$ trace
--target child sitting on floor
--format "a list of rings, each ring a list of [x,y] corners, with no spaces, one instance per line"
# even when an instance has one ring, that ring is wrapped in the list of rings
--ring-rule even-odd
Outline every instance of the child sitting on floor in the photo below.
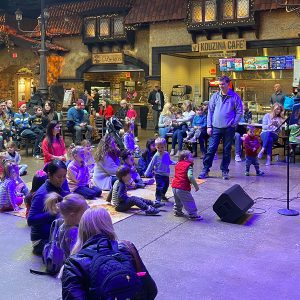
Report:
[[[258,150],[260,148],[260,144],[259,140],[257,136],[255,136],[255,127],[250,125],[248,126],[247,127],[247,134],[244,139],[244,144],[246,160],[246,164],[245,175],[247,176],[251,175],[249,173],[251,164],[253,164],[255,168],[256,172],[256,175],[259,176],[264,175],[264,172],[259,169],[259,164],[257,156]]]
[[[71,143],[68,148],[67,153],[66,167],[67,166],[68,166],[71,161],[73,160],[72,151],[76,146],[75,143]]]
[[[147,140],[146,147],[145,151],[144,151],[139,159],[138,158],[137,170],[140,175],[140,176],[144,176],[144,173],[146,170],[151,161],[152,158],[156,152],[157,151],[155,145],[155,139],[151,139],[153,138]],[[153,177],[154,176],[151,172],[151,174],[149,174],[149,177]]]
[[[19,206],[23,203],[23,197],[28,194],[28,189],[26,185],[20,177],[19,174],[19,170],[18,165],[14,162],[9,160],[3,161],[3,178],[0,184],[0,212],[9,211],[15,211],[19,210]]]
[[[20,164],[21,162],[21,157],[19,153],[19,152],[16,151],[16,144],[13,142],[11,141],[7,143],[7,145],[6,158],[13,161],[18,165],[19,169],[19,175],[22,176],[27,174],[27,171],[28,165],[24,164]]]
[[[125,148],[126,149],[133,153],[135,157],[140,157],[140,148],[135,142],[133,131],[134,127],[134,124],[126,122],[124,125],[123,129],[124,131],[123,140]]]
[[[102,192],[99,188],[93,185],[91,181],[91,176],[89,172],[88,166],[86,165],[84,160],[85,158],[84,152],[84,148],[80,146],[76,146],[72,151],[73,160],[69,164],[67,168],[67,179],[69,187],[71,192],[77,193],[88,199],[92,199],[96,197],[100,197]]]
[[[83,214],[88,208],[87,202],[81,195],[72,193],[64,197],[64,198],[56,193],[50,193],[47,198],[45,202],[45,210],[52,215],[57,215],[59,212],[63,220],[59,228],[59,233],[57,237],[57,243],[58,247],[62,249],[64,253],[64,260],[68,258],[75,244],[77,239],[78,229],[78,225]]]
[[[158,208],[164,206],[164,203],[161,203],[161,201],[168,201],[168,198],[166,197],[166,193],[169,187],[170,165],[177,163],[172,161],[169,154],[166,150],[166,140],[160,137],[155,140],[155,144],[157,151],[153,157],[146,171],[145,172],[145,176],[148,177],[154,169],[155,174],[156,188],[156,198],[155,202],[154,207]]]
[[[28,216],[32,201],[33,197],[38,189],[44,184],[48,177],[46,172],[42,170],[38,170],[34,176],[32,180],[32,186],[30,191],[28,195],[24,198],[24,202],[26,207],[26,218],[28,218]]]
[[[130,168],[121,164],[116,173],[118,180],[114,183],[112,192],[111,196],[113,205],[115,206],[115,211],[123,212],[129,210],[131,207],[136,206],[143,210],[146,215],[155,215],[159,213],[159,210],[153,207],[153,202],[139,197],[133,196],[127,196],[127,187],[132,183],[132,179],[130,173]]]
[[[91,177],[94,171],[95,163],[95,162],[91,149],[91,145],[90,141],[86,140],[84,140],[81,142],[81,146],[84,147],[85,162],[88,167]]]
[[[175,201],[174,206],[174,215],[180,217],[184,216],[184,213],[182,211],[183,207],[187,211],[190,220],[200,220],[203,218],[197,214],[197,208],[193,197],[191,193],[191,184],[193,184],[195,191],[199,191],[199,187],[193,175],[193,156],[191,152],[187,150],[183,150],[179,155],[178,161],[175,167],[175,171],[174,178],[172,182],[172,187]]]
[[[136,169],[135,164],[134,158],[130,151],[129,151],[125,149],[121,154],[121,158],[123,161],[124,165],[130,168],[130,173],[132,180],[131,188],[143,188],[148,184],[153,184],[154,182],[154,180],[153,179],[145,180],[143,181],[140,176]]]

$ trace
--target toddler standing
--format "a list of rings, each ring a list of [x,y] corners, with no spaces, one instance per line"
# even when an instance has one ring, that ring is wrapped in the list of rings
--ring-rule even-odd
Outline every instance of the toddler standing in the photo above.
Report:
[[[24,164],[20,164],[21,160],[21,156],[20,155],[16,150],[16,144],[13,142],[11,141],[7,143],[7,145],[6,158],[13,161],[18,165],[19,169],[19,175],[22,176],[27,174],[27,171],[28,165]]]
[[[69,164],[67,168],[67,179],[69,187],[71,192],[77,193],[88,199],[92,199],[96,197],[100,197],[102,192],[98,187],[92,185],[91,178],[88,167],[85,163],[84,158],[85,158],[84,153],[84,148],[80,146],[76,146],[72,151],[73,160]]]
[[[154,155],[145,173],[145,177],[149,177],[153,169],[154,169],[156,185],[156,199],[154,207],[158,208],[164,206],[164,203],[161,203],[161,201],[168,201],[167,196],[166,198],[166,193],[169,187],[170,165],[177,163],[172,161],[169,154],[166,150],[166,140],[160,137],[155,140],[155,144],[157,151]]]
[[[183,208],[187,211],[190,220],[200,220],[203,218],[197,214],[197,208],[193,197],[191,193],[191,184],[193,184],[195,191],[199,191],[199,187],[193,175],[193,156],[191,152],[187,150],[183,150],[179,155],[178,161],[175,167],[175,171],[174,178],[172,182],[172,187],[175,201],[174,206],[174,215],[180,217],[185,216],[181,209]]]
[[[134,123],[137,116],[137,112],[134,109],[134,105],[131,103],[129,103],[128,106],[128,108],[126,116],[132,124],[133,123]]]
[[[264,172],[259,169],[259,164],[257,156],[258,149],[260,148],[260,144],[259,140],[257,136],[255,136],[255,129],[253,126],[249,125],[247,128],[247,134],[244,140],[244,144],[246,159],[246,166],[245,175],[249,177],[249,173],[251,164],[253,164],[255,168],[256,172],[256,175],[259,176],[264,175]]]

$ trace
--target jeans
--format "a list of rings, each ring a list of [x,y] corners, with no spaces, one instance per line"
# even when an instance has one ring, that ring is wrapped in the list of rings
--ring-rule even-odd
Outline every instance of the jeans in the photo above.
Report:
[[[178,139],[178,151],[182,151],[183,144],[183,140],[186,136],[187,135],[186,133],[187,129],[188,129],[186,125],[182,125],[184,126],[178,128],[173,132],[172,139],[172,149],[175,149],[175,147]]]
[[[34,148],[34,155],[36,155],[40,154],[41,150],[41,148],[40,147],[44,137],[45,133],[45,129],[44,129],[37,127],[33,127],[32,130],[36,135],[36,140],[35,144],[39,145],[37,147],[39,148]]]
[[[86,139],[91,142],[92,134],[93,127],[90,125],[86,125],[86,127],[76,126],[78,125],[74,126],[75,134],[75,144],[78,145],[81,143],[82,137],[82,132],[86,130],[85,136],[86,134]]]
[[[250,166],[253,165],[255,169],[257,174],[258,174],[260,170],[259,169],[259,163],[257,157],[246,156],[246,172],[249,172],[250,170]]]
[[[209,172],[213,162],[215,154],[217,150],[221,139],[223,140],[223,156],[220,168],[222,171],[228,173],[229,171],[228,167],[229,167],[230,162],[231,158],[231,147],[235,132],[235,128],[234,127],[222,128],[217,128],[213,127],[212,134],[210,138],[209,143],[208,149],[203,160],[203,172],[207,173]]]
[[[153,201],[134,196],[130,196],[126,202],[122,202],[117,206],[115,208],[116,211],[121,212],[129,210],[131,207],[136,206],[145,211],[146,210],[147,210],[149,206],[153,205]]]
[[[173,192],[175,201],[174,206],[174,211],[178,213],[180,213],[182,212],[182,208],[184,208],[190,216],[194,216],[197,215],[197,208],[193,197],[190,191],[186,191],[181,189],[173,188]]]
[[[158,131],[158,124],[160,113],[160,111],[154,110],[152,110],[153,118],[154,127],[155,131]]]
[[[92,199],[96,197],[100,197],[102,193],[102,190],[99,188],[95,186],[91,187],[91,188],[87,186],[80,186],[74,190],[74,194],[75,193],[82,195],[84,198],[88,199]]]
[[[27,172],[28,165],[24,164],[20,164],[19,166],[18,164],[19,170],[20,177],[21,176],[25,174],[25,172]]]
[[[155,175],[156,187],[156,192],[155,194],[156,198],[156,202],[159,202],[164,198],[167,191],[169,187],[169,176],[165,176],[157,174]]]
[[[159,128],[159,136],[163,138],[166,138],[167,134],[170,130],[170,127],[161,127],[163,128]]]
[[[204,129],[202,129],[200,135],[197,139],[199,141],[200,149],[201,153],[204,154],[206,153],[206,150],[205,143],[208,138],[207,131],[206,133],[206,128]],[[197,153],[197,142],[195,143],[193,143],[192,148],[193,146],[193,151],[196,155]]]
[[[38,155],[40,154],[39,141],[39,140],[36,134],[30,129],[26,129],[22,131],[20,135],[21,137],[26,139],[33,140],[35,141],[34,148],[34,155]]]
[[[239,132],[235,132],[234,140],[235,142],[235,155],[237,155],[241,156],[242,154],[242,141],[241,136]]]
[[[278,136],[275,132],[267,131],[266,132],[262,132],[261,135],[262,143],[262,147],[266,150],[266,154],[271,156],[272,154],[272,148],[274,143],[278,140]]]

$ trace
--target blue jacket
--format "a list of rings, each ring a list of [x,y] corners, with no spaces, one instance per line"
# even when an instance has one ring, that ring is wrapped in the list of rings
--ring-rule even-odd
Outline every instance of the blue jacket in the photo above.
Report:
[[[22,130],[30,128],[30,122],[29,124],[30,116],[26,111],[24,114],[19,113],[15,113],[14,116],[14,122],[18,131],[22,131]]]
[[[77,109],[74,107],[72,107],[68,110],[67,115],[67,120],[72,122],[73,124],[71,125],[76,126],[80,125],[80,123],[85,123],[85,122],[89,123],[89,121],[88,116],[86,111],[81,109]]]
[[[71,192],[68,190],[63,190],[61,187],[60,189],[52,185],[48,179],[38,190],[33,197],[32,202],[29,213],[28,220],[27,219],[28,226],[31,226],[31,240],[34,241],[42,239],[49,239],[50,229],[52,223],[56,218],[57,216],[50,215],[49,213],[44,211],[45,198],[47,194],[52,193],[50,192],[55,192],[64,197]],[[64,189],[68,189],[67,184]]]
[[[207,115],[205,114],[201,115],[195,115],[193,119],[192,126],[192,127],[196,126],[200,126],[202,128],[207,126]]]

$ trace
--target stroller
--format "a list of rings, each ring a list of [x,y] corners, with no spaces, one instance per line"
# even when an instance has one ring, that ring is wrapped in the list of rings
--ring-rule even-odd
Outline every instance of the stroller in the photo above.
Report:
[[[124,144],[119,132],[123,127],[123,125],[119,119],[113,116],[106,122],[106,133],[113,136],[114,139],[121,151],[125,149]]]

